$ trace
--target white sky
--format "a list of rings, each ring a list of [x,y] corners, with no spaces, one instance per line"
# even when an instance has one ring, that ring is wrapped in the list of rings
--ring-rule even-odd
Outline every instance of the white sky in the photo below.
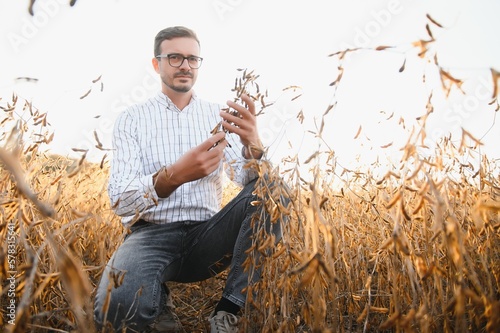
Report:
[[[339,105],[327,115],[324,135],[327,145],[335,150],[340,162],[347,166],[359,156],[370,161],[400,147],[406,141],[408,128],[405,132],[397,124],[402,116],[409,128],[416,117],[424,114],[428,92],[434,90],[436,110],[429,122],[429,133],[458,133],[462,126],[486,143],[484,151],[493,158],[499,158],[500,120],[493,125],[495,111],[489,105],[491,93],[490,67],[500,70],[500,19],[500,2],[495,0],[472,1],[460,0],[423,1],[419,0],[296,1],[274,0],[187,0],[180,1],[80,0],[71,8],[66,0],[36,0],[34,18],[27,11],[29,1],[0,0],[0,97],[7,100],[13,90],[47,113],[56,135],[51,150],[63,154],[71,154],[71,148],[88,148],[95,144],[92,133],[96,129],[105,147],[109,147],[112,124],[119,110],[154,94],[160,86],[151,67],[154,35],[160,30],[171,25],[184,25],[196,30],[201,41],[204,61],[195,90],[202,97],[219,102],[233,98],[232,89],[238,68],[255,69],[261,90],[269,89],[268,101],[277,103],[259,118],[261,136],[270,149],[272,160],[279,161],[284,156],[298,154],[305,158],[318,148],[318,142],[306,130],[314,130],[313,124],[334,100]],[[465,79],[464,89],[469,93],[468,98],[455,92],[447,102],[439,91],[439,83],[432,74],[433,67],[417,59],[414,52],[408,52],[405,72],[398,72],[413,41],[428,38],[425,28],[427,13],[444,25],[444,30],[432,26],[440,62],[455,76]],[[350,46],[376,47],[380,45],[398,46],[396,50],[385,52],[362,51],[346,57],[344,63],[345,73],[335,97],[329,84],[336,78],[338,62],[327,55]],[[38,78],[38,83],[14,81],[19,76]],[[291,85],[301,86],[301,91],[282,93],[282,89]],[[302,109],[306,119],[303,125],[297,122],[296,115]],[[101,75],[104,91],[91,81]],[[422,74],[427,67],[427,85],[422,85]],[[90,87],[92,91],[85,99],[79,99]],[[358,139],[353,139],[361,125],[362,131]],[[388,149],[379,148],[391,142],[395,143]],[[94,150],[98,160],[104,153]],[[291,101],[300,92],[303,96]],[[392,112],[394,117],[386,121]]]

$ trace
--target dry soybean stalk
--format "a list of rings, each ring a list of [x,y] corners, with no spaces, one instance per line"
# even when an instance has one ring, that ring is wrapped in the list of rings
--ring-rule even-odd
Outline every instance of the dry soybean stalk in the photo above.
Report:
[[[254,71],[247,72],[247,69],[238,69],[239,72],[242,72],[242,76],[240,78],[236,78],[234,87],[231,91],[236,93],[234,100],[235,103],[242,103],[241,97],[245,94],[249,96],[253,101],[259,101],[261,105],[261,109],[256,115],[260,115],[265,108],[272,104],[265,104],[264,98],[267,97],[267,90],[263,95],[260,91],[259,85],[255,82],[259,75],[253,75]],[[224,129],[222,125],[222,121],[221,121],[212,129],[211,134],[214,135],[222,130],[224,130],[227,134],[227,130]],[[240,117],[239,112],[231,108],[227,107],[222,109],[222,111],[227,112],[236,117]],[[215,146],[220,142],[218,142],[213,146]],[[228,142],[228,146],[231,147],[229,144]]]

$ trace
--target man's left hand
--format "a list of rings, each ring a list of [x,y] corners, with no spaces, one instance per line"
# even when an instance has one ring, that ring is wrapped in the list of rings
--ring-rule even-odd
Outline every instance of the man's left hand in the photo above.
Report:
[[[232,101],[227,101],[227,105],[235,110],[239,112],[239,117],[232,115],[228,112],[221,112],[220,115],[225,121],[221,122],[223,126],[228,132],[237,134],[240,138],[240,140],[245,147],[247,147],[247,151],[251,148],[256,148],[261,149],[262,145],[259,137],[255,112],[255,102],[247,95],[242,95],[241,99],[246,105],[246,107],[238,104]]]

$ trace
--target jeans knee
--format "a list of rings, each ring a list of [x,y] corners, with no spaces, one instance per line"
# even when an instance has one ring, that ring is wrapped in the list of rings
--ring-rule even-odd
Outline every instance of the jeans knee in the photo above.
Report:
[[[135,292],[123,285],[116,288],[110,284],[107,286],[101,286],[96,297],[94,305],[94,318],[97,327],[101,329],[105,327],[111,327],[116,331],[122,331],[127,327],[135,331],[145,329],[149,321],[153,321],[157,312],[152,303],[147,301],[143,294],[142,288]]]

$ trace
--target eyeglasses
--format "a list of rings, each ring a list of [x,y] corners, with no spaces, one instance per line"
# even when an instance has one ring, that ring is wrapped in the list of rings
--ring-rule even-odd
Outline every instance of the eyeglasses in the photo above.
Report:
[[[189,67],[192,69],[197,69],[201,66],[203,58],[196,56],[184,56],[181,54],[175,53],[171,53],[173,54],[159,55],[155,57],[158,58],[167,58],[170,66],[177,68],[181,67],[185,60],[187,59]]]

